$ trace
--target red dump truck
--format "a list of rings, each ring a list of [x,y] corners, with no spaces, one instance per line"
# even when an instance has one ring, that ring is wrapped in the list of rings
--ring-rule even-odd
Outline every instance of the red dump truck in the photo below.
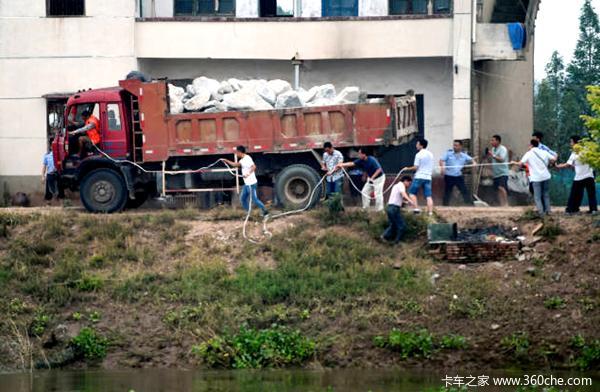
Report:
[[[256,163],[259,184],[273,186],[278,202],[289,208],[305,205],[321,177],[319,150],[325,141],[330,141],[345,154],[360,147],[391,148],[406,143],[417,131],[417,107],[414,97],[387,97],[356,104],[269,110],[170,114],[168,82],[164,80],[145,82],[135,79],[119,81],[119,87],[81,91],[68,99],[65,114],[66,128],[56,137],[52,147],[62,184],[80,192],[81,201],[88,211],[109,213],[139,206],[150,196],[170,197],[178,194],[220,190],[239,191],[239,179],[221,164],[199,171],[223,156],[232,160],[236,145],[244,145]],[[85,110],[92,112],[100,121],[101,142],[93,155],[79,159],[77,142],[68,132],[82,126],[81,113]]]

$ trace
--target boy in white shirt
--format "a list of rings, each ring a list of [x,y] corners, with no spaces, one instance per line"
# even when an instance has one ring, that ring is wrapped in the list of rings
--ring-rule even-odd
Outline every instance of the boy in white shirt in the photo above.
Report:
[[[549,187],[551,175],[547,164],[555,162],[555,156],[548,152],[539,148],[539,141],[533,138],[530,142],[530,147],[529,151],[525,153],[520,162],[512,162],[510,163],[524,167],[526,164],[529,170],[529,179],[533,188],[535,205],[540,216],[550,214],[551,210],[549,192]]]
[[[432,183],[432,175],[434,162],[434,158],[432,153],[426,149],[428,145],[428,141],[425,139],[419,139],[416,144],[417,152],[414,161],[414,165],[405,169],[408,171],[415,171],[414,179],[409,190],[409,194],[415,207],[415,213],[421,212],[418,208],[417,195],[420,188],[423,188],[423,194],[427,202],[427,209],[430,216],[433,212]]]
[[[583,197],[584,190],[586,190],[588,198],[589,210],[588,214],[597,214],[597,205],[595,179],[593,171],[589,165],[582,163],[578,155],[574,150],[575,145],[579,142],[580,138],[579,136],[570,136],[570,145],[573,150],[567,162],[562,164],[557,164],[556,167],[560,169],[569,168],[574,168],[575,172],[575,175],[568,201],[566,211],[567,214],[573,214],[578,213]]]
[[[244,184],[240,197],[240,201],[243,207],[247,212],[250,208],[250,197],[256,206],[260,208],[265,218],[268,214],[268,211],[257,195],[257,184],[258,182],[255,174],[256,166],[251,157],[247,154],[244,146],[237,146],[235,153],[239,162],[235,162],[225,159],[224,160],[228,165],[236,167],[241,167]]]

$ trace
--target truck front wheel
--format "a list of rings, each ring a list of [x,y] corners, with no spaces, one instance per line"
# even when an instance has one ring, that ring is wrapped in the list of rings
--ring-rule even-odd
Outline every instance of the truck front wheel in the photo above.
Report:
[[[80,197],[83,204],[88,211],[96,213],[111,213],[121,211],[124,207],[127,201],[127,191],[125,183],[123,179],[118,173],[113,170],[107,169],[96,169],[85,176],[81,183],[80,190]]]
[[[275,183],[276,192],[279,200],[286,208],[295,209],[303,208],[308,204],[312,207],[319,201],[322,189],[320,184],[319,189],[315,190],[319,182],[320,178],[316,171],[309,166],[300,164],[288,166],[284,169],[276,176]]]

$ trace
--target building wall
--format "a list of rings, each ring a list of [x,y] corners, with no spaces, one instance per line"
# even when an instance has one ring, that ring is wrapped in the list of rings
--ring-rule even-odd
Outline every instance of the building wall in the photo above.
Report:
[[[53,18],[45,16],[46,8],[45,0],[28,0],[22,1],[0,0],[0,47],[0,184],[7,181],[12,192],[40,190],[41,158],[46,148],[46,94],[75,92],[79,89],[112,86],[129,71],[137,67],[134,50],[135,2],[127,0],[111,0],[111,7],[106,7],[104,2],[86,1],[86,17]]]
[[[414,89],[416,93],[424,95],[425,135],[429,139],[432,152],[437,158],[450,146],[452,138],[452,62],[450,58],[429,58],[425,59],[382,59],[305,61],[301,69],[300,83],[303,88],[332,82],[339,91],[345,86],[356,86],[371,94],[402,94],[409,89]],[[167,77],[175,79],[195,78],[202,75],[221,80],[232,77],[243,79],[254,78],[293,80],[293,68],[290,61],[232,60],[152,59],[139,59],[140,69],[155,77]]]
[[[377,58],[390,58],[435,57],[452,56],[453,42],[453,20],[449,17],[401,20],[386,20],[304,21],[295,20],[285,21],[216,21],[204,22],[182,21],[147,21],[136,23],[135,30],[136,55],[140,58],[197,58],[289,60],[297,55],[302,59]],[[470,36],[467,32],[466,37],[468,45]],[[469,24],[463,28],[468,29]]]
[[[529,140],[533,130],[533,42],[525,53],[525,61],[489,61],[483,62],[481,69],[476,73],[480,90],[480,132],[482,140],[482,151],[486,146],[491,136],[496,133],[502,136],[504,145],[512,151],[515,157],[521,156],[527,149]]]

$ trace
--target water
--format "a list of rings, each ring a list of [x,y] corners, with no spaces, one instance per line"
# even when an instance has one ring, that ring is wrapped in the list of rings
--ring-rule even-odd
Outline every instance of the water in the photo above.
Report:
[[[399,370],[353,369],[315,371],[307,370],[220,371],[189,371],[170,369],[148,369],[144,370],[93,370],[67,371],[55,370],[42,372],[11,374],[0,374],[0,391],[21,392],[37,391],[94,392],[131,391],[142,392],[183,391],[240,392],[366,392],[392,391],[397,392],[438,391],[445,384],[441,381],[445,374],[438,375],[433,372],[410,372]],[[591,377],[595,385],[576,389],[559,389],[564,390],[596,391],[600,390],[600,382],[598,374],[567,374],[555,372],[554,377]],[[497,373],[482,371],[458,373],[463,376],[470,375],[507,376],[507,372]],[[468,391],[514,391],[515,387],[502,389],[490,387],[479,388],[469,388]],[[510,376],[514,377],[521,376],[511,372]],[[542,372],[530,372],[528,374],[542,374]]]
[[[383,391],[412,392],[441,386],[441,377],[387,370],[333,370],[321,371],[299,370],[243,371],[188,371],[163,369],[161,370],[135,370],[113,371],[108,370],[86,371],[63,371],[57,370],[42,372],[36,372],[31,376],[25,373],[0,375],[0,391],[22,392],[35,391],[79,391],[92,392],[116,391],[157,392],[161,391],[262,392],[272,391],[282,392],[313,391],[317,392],[334,391],[354,392]]]

